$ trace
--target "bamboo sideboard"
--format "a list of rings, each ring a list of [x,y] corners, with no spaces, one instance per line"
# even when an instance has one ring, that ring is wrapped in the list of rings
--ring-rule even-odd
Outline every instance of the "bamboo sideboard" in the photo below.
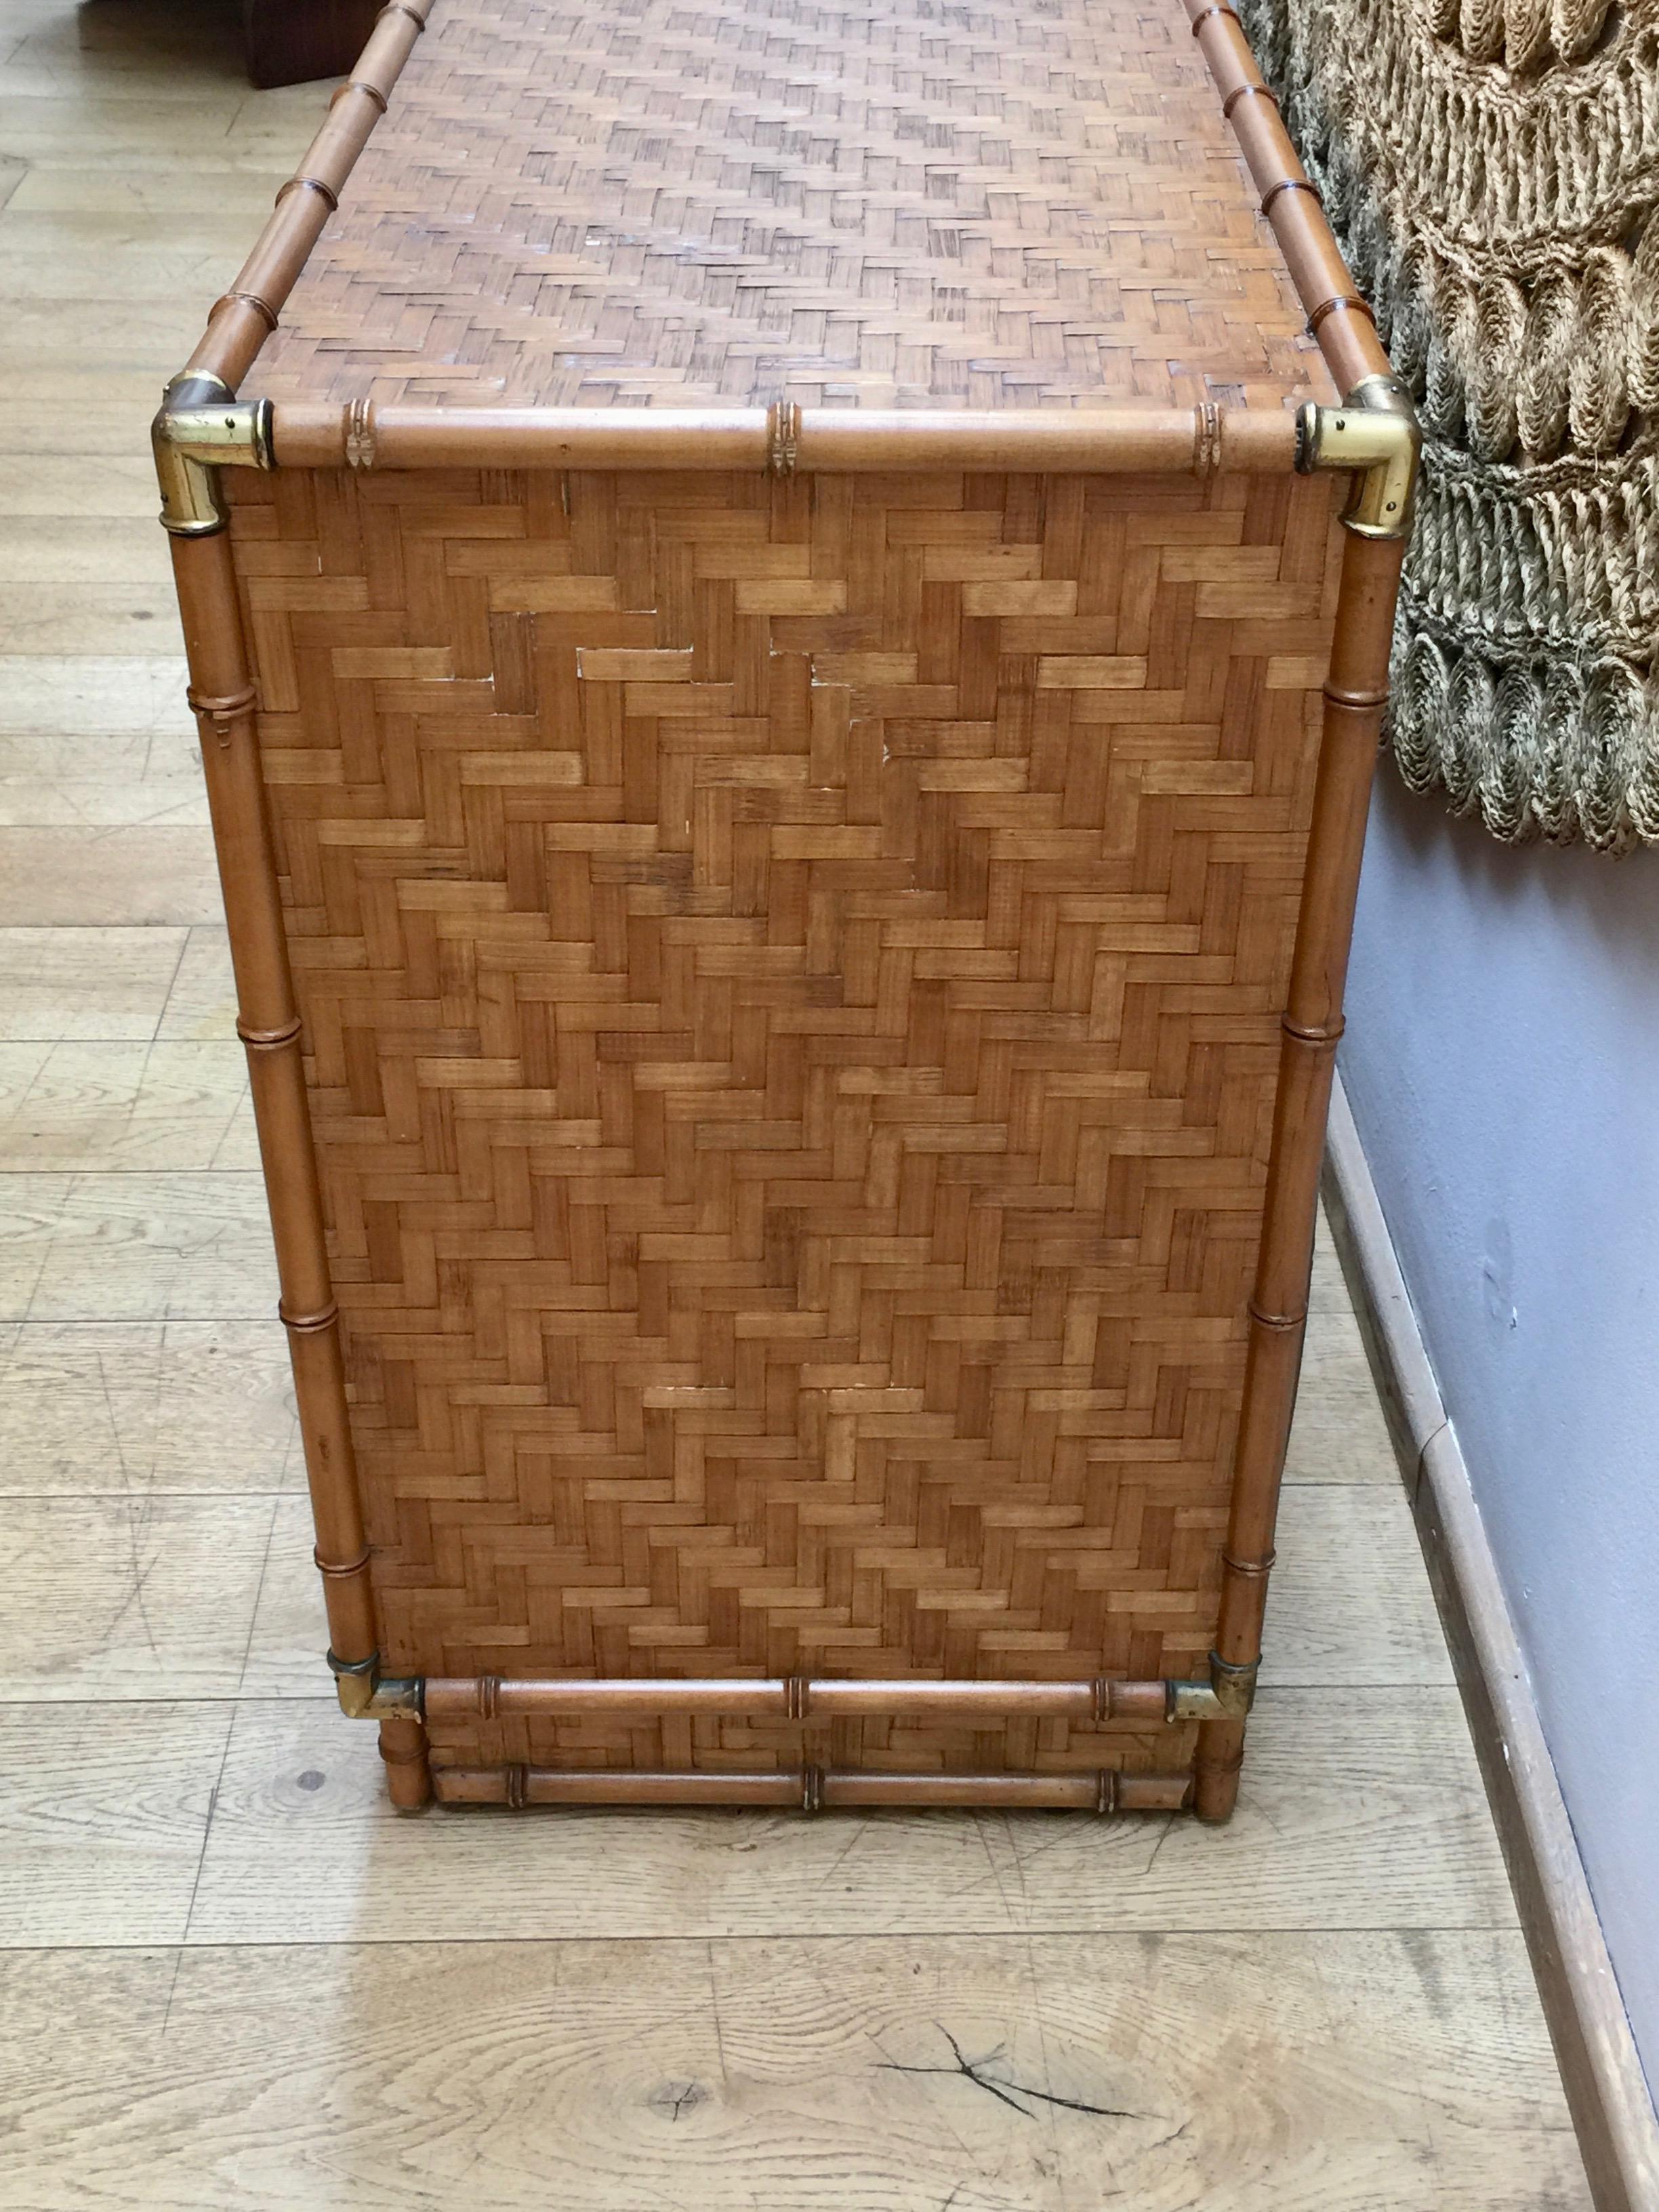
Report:
[[[157,420],[155,437],[258,1115],[341,1704],[378,1722],[393,1802],[951,1804],[1231,1811],[1258,1661],[1278,1490],[1300,1353],[1324,1117],[1417,445],[1415,425],[1228,6],[753,1],[574,10],[555,0],[394,0]]]

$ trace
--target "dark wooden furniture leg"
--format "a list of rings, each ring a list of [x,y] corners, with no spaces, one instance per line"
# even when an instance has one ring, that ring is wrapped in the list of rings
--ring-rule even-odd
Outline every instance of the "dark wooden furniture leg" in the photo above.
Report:
[[[249,76],[255,88],[266,88],[320,77],[347,75],[370,35],[381,0],[240,0]]]

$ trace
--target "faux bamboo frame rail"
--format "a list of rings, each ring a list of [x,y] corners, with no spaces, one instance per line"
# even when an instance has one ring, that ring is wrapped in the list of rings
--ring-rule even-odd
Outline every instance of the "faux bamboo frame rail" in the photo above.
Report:
[[[438,1802],[447,1804],[495,1804],[520,1809],[536,1805],[684,1805],[770,1807],[813,1813],[830,1810],[992,1806],[1008,1810],[1068,1810],[1103,1815],[1127,1812],[1176,1812],[1191,1808],[1193,1784],[1188,1774],[967,1775],[910,1774],[826,1770],[808,1764],[798,1776],[789,1773],[637,1772],[539,1768],[512,1763],[505,1767],[443,1769],[434,1777]]]
[[[1057,1717],[1200,1724],[1193,1774],[852,1774],[807,1764],[801,1775],[446,1767],[436,1794],[454,1803],[709,1802],[821,1806],[983,1802],[1097,1810],[1190,1808],[1211,1821],[1231,1813],[1261,1642],[1278,1494],[1299,1366],[1322,1141],[1369,792],[1386,694],[1389,639],[1417,456],[1417,428],[1230,7],[1187,0],[1192,27],[1342,404],[1279,415],[1223,406],[901,413],[795,407],[644,410],[245,403],[236,398],[388,101],[434,0],[394,0],[157,419],[155,446],[219,860],[294,1368],[334,1668],[346,1712],[378,1718],[393,1802],[414,1809],[431,1796],[427,1725],[465,1715],[769,1713],[793,1721],[899,1711],[978,1719]],[[744,1680],[388,1679],[384,1671],[282,902],[256,729],[258,694],[239,603],[220,471],[258,469],[753,471],[780,477],[919,470],[1209,476],[1342,471],[1352,474],[1306,867],[1280,1042],[1280,1066],[1214,1646],[1207,1680],[1030,1681],[784,1678]]]

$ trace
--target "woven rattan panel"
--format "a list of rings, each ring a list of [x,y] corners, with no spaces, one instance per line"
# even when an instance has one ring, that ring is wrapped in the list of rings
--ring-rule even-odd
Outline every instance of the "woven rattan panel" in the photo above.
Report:
[[[1200,1673],[1211,1640],[1285,994],[1333,591],[1329,479],[308,475],[236,476],[234,526],[262,692],[261,741],[280,854],[388,1665],[422,1673],[1151,1677]],[[840,1722],[836,1759],[897,1765],[1170,1764],[1174,1745],[1047,1723],[982,1734]],[[799,1762],[799,1728],[689,1722],[538,1729],[486,1753],[554,1764]]]
[[[1177,0],[1042,0],[945,6],[934,0],[726,0],[719,6],[647,0],[596,8],[538,0],[441,0],[246,391],[286,398],[623,404],[760,402],[989,406],[1215,400],[1275,407],[1310,383],[1333,397]]]

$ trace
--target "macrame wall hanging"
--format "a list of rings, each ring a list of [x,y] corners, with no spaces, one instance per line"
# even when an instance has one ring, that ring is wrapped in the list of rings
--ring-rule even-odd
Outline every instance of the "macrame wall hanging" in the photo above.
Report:
[[[1236,0],[1258,56],[1401,376],[1412,386],[1425,434],[1422,481],[1396,635],[1391,734],[1404,779],[1513,842],[1537,836],[1619,852],[1659,837],[1659,698],[1654,682],[1659,604],[1659,0]]]

